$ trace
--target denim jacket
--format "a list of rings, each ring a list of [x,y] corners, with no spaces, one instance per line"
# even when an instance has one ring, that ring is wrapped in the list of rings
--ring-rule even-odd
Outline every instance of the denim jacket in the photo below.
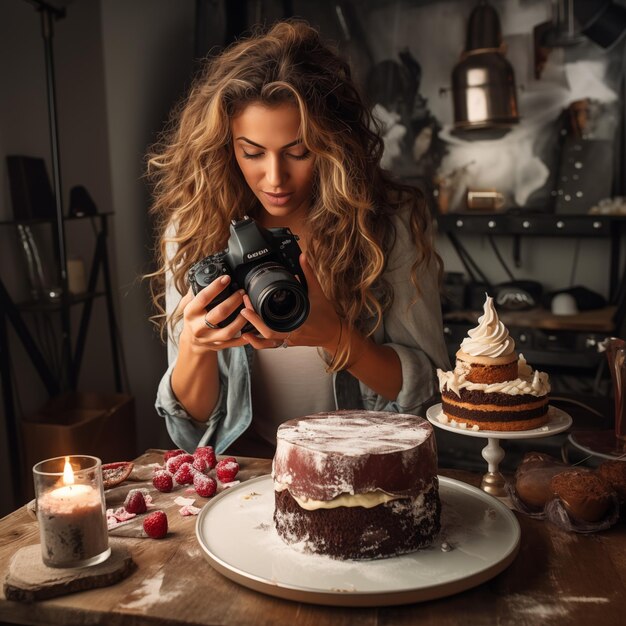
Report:
[[[449,369],[448,357],[444,341],[436,265],[422,267],[418,275],[421,293],[417,299],[410,275],[411,266],[415,260],[415,250],[408,221],[409,215],[407,210],[394,218],[396,237],[394,245],[388,252],[389,260],[384,274],[394,293],[393,303],[383,316],[383,322],[372,337],[375,342],[389,346],[397,352],[402,368],[402,388],[394,401],[389,401],[373,391],[346,371],[333,373],[334,396],[337,409],[363,409],[420,414],[424,406],[436,392],[435,368]],[[248,427],[252,422],[251,371],[253,348],[249,345],[222,350],[217,353],[220,383],[220,393],[216,406],[206,422],[193,420],[178,401],[171,388],[171,375],[178,355],[177,340],[181,324],[168,343],[168,368],[159,384],[155,406],[158,413],[165,418],[168,431],[175,444],[183,449],[193,451],[197,446],[213,445],[218,454],[227,449]],[[182,297],[168,280],[167,307],[169,316]]]

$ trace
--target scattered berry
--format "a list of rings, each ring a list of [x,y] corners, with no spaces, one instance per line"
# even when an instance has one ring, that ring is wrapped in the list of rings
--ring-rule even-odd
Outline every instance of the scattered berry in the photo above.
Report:
[[[191,466],[199,472],[207,474],[210,469],[209,465],[206,459],[202,456],[198,456],[194,458],[194,460]]]
[[[219,481],[223,483],[228,483],[234,480],[239,470],[239,465],[233,457],[228,457],[218,462],[216,466],[216,474]]]
[[[193,467],[189,462],[184,462],[174,474],[174,480],[180,485],[192,484],[194,476],[195,471]]]
[[[196,492],[199,496],[206,497],[212,497],[215,493],[217,488],[217,484],[215,480],[210,477],[200,473],[196,473],[193,479],[193,484]]]
[[[129,513],[138,514],[143,513],[147,511],[147,507],[143,492],[137,489],[132,489],[128,493],[124,505],[125,510]]]
[[[214,449],[212,446],[204,446],[202,447],[198,447],[193,454],[194,458],[202,457],[206,460],[208,465],[209,469],[213,469],[216,464],[216,457]]]
[[[168,522],[166,514],[162,511],[156,511],[146,516],[143,522],[143,527],[146,534],[153,539],[159,539],[166,536],[168,529]]]
[[[165,452],[164,457],[164,462],[166,462],[171,458],[178,456],[185,453],[185,451],[181,449],[172,449],[174,450],[169,450]]]
[[[166,468],[169,473],[174,474],[176,473],[183,463],[193,463],[194,457],[189,454],[185,453],[172,457],[166,461]]]
[[[154,475],[152,481],[153,485],[158,491],[166,493],[171,492],[173,488],[173,480],[171,474],[164,470],[158,470]]]

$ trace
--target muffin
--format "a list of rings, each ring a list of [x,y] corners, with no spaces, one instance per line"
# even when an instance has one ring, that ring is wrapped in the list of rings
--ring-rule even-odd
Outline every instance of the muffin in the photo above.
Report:
[[[616,493],[620,502],[622,508],[626,502],[626,462],[622,461],[612,460],[602,463],[596,470],[598,475],[609,484]]]
[[[600,520],[607,514],[614,496],[614,492],[602,478],[593,472],[581,469],[577,470],[572,469],[561,472],[554,476],[551,481],[551,488],[555,496],[559,498],[567,512],[576,519],[588,522],[596,522]]]
[[[542,511],[547,502],[554,498],[554,493],[551,487],[552,478],[556,475],[567,470],[569,466],[548,455],[537,452],[526,453],[515,473],[514,484],[515,493],[521,502],[529,508],[537,512]]]

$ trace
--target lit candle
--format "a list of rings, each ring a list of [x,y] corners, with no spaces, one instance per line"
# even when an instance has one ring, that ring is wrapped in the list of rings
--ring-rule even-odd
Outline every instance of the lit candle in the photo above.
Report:
[[[102,562],[110,555],[100,460],[95,457],[85,456],[60,457],[38,463],[33,469],[37,499],[37,512],[40,530],[43,563],[52,567],[82,567]]]

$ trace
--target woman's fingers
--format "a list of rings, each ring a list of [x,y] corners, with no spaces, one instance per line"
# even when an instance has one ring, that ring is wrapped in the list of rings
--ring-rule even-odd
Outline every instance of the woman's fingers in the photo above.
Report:
[[[271,330],[263,321],[261,317],[251,308],[244,308],[241,312],[241,316],[251,323],[264,338],[268,338],[276,334],[275,331]]]
[[[225,289],[231,280],[229,276],[223,276],[216,279],[200,291],[198,293],[189,304],[184,313],[191,315],[198,315]]]

